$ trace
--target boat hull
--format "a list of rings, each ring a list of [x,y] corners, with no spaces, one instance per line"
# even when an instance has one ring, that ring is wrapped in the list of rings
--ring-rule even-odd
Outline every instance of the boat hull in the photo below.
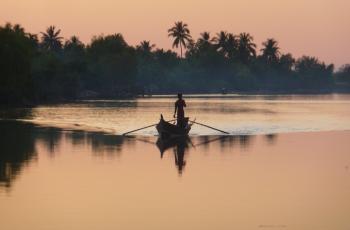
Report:
[[[187,136],[189,133],[191,129],[191,125],[189,124],[188,123],[188,118],[185,118],[185,127],[180,127],[178,126],[165,121],[162,117],[159,122],[156,126],[156,128],[160,137],[163,138],[169,138],[179,136]]]

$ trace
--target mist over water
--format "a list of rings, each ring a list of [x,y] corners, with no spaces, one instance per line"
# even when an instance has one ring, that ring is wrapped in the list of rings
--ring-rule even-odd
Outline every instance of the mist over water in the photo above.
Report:
[[[254,95],[184,95],[187,104],[186,113],[190,118],[226,131],[233,135],[244,135],[297,132],[344,130],[350,130],[350,95],[272,95],[268,96]],[[101,131],[112,134],[119,134],[148,125],[157,123],[161,113],[168,120],[172,119],[175,96],[164,95],[128,100],[111,100],[81,101],[75,103],[41,106],[31,109],[14,109],[1,112],[1,118],[6,119],[17,119],[47,126],[70,129]],[[190,135],[217,135],[217,132],[194,124]],[[157,135],[154,127],[133,133],[136,135]]]

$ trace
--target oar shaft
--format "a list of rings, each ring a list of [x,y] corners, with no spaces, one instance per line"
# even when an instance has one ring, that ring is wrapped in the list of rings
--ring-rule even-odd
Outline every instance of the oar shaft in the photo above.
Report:
[[[126,135],[137,131],[152,127],[158,124],[158,123],[154,124],[148,126],[133,130],[129,131],[125,133],[122,134],[125,135]]]
[[[228,132],[215,128],[201,123],[194,121],[190,121],[196,124],[201,125],[208,128],[221,132],[226,134],[230,134]]]
[[[122,134],[124,136],[131,133],[142,130],[148,128],[152,127],[157,125],[159,123],[156,123],[154,124],[137,129],[133,130],[132,130]],[[172,120],[166,122],[171,122],[176,120],[174,119]]]

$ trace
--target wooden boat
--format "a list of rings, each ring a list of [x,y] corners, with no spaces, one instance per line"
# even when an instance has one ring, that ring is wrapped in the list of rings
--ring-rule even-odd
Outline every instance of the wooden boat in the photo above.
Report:
[[[189,124],[189,118],[187,117],[184,119],[182,127],[178,126],[179,125],[172,124],[164,120],[163,116],[161,114],[161,118],[159,122],[156,126],[156,128],[161,138],[169,138],[179,136],[187,136],[189,132],[191,129],[192,124]]]

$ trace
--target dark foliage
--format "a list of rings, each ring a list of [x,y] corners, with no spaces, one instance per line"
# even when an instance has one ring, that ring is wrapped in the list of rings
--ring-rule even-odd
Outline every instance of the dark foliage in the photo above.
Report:
[[[339,71],[334,74],[335,76],[335,81],[336,87],[340,89],[341,90],[347,91],[350,87],[350,64],[345,64],[347,65],[343,65],[339,70]]]
[[[0,105],[12,105],[21,104],[32,105],[38,103],[72,100],[79,98],[105,98],[130,97],[138,94],[173,93],[178,91],[196,93],[217,93],[225,89],[225,92],[240,92],[295,93],[304,92],[309,93],[329,92],[337,90],[350,90],[350,67],[346,64],[335,74],[333,65],[327,65],[314,57],[304,56],[296,60],[291,54],[281,54],[277,41],[271,38],[262,43],[261,54],[257,54],[256,47],[252,36],[248,33],[243,33],[236,35],[225,31],[221,31],[211,38],[210,32],[203,32],[197,40],[192,39],[188,25],[182,22],[176,22],[174,26],[168,30],[168,35],[174,39],[173,46],[180,48],[181,56],[172,51],[157,48],[149,41],[143,41],[135,47],[128,45],[121,34],[94,37],[89,44],[85,45],[75,35],[64,42],[59,29],[51,25],[41,36],[39,41],[38,36],[26,32],[21,26],[8,24],[0,27]],[[183,48],[186,52],[182,58]]]
[[[31,65],[35,50],[33,43],[35,43],[32,36],[24,32],[24,29],[18,25],[7,24],[3,27],[0,27],[0,104],[24,103],[32,99],[31,92],[32,88]]]

